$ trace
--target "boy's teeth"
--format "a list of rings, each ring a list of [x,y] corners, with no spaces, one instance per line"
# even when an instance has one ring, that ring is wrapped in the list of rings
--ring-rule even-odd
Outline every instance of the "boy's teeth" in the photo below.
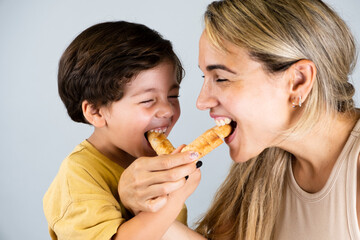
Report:
[[[164,133],[166,132],[167,128],[159,128],[155,129],[149,130],[149,132]]]
[[[230,124],[231,120],[230,118],[218,118],[220,119],[215,119],[215,122],[217,126],[222,126],[228,124]]]

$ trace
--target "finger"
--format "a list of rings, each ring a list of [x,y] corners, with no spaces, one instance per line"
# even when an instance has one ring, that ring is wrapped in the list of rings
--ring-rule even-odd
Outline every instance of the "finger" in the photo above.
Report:
[[[197,162],[193,162],[173,168],[169,170],[157,171],[149,173],[147,181],[149,182],[149,185],[160,183],[169,182],[174,182],[180,180],[193,173],[199,165],[196,163],[202,163],[199,161]]]
[[[186,196],[190,196],[195,190],[199,184],[201,179],[201,172],[198,168],[195,172],[190,175],[189,175],[188,179],[185,184],[183,188],[184,190],[183,194]]]
[[[163,155],[153,158],[152,163],[148,163],[151,164],[151,168],[153,168],[149,171],[156,171],[167,170],[186,164],[191,163],[195,161],[199,158],[199,154],[197,152],[189,151],[190,152],[176,153],[167,155]]]
[[[195,190],[199,184],[201,179],[201,173],[199,169],[198,169],[193,173],[191,174],[186,182],[183,187],[169,195],[169,198],[173,198],[178,199],[182,199],[185,201]]]
[[[183,144],[181,145],[174,150],[171,154],[178,153],[180,153],[182,149],[187,145]]]
[[[182,186],[184,184],[176,185],[179,181],[184,183],[185,177],[191,175],[196,169],[198,165],[194,162],[187,164],[168,170],[162,171],[146,172],[141,175],[141,179],[137,177],[133,182],[124,187],[137,190],[133,194],[139,199],[147,199],[167,194]],[[151,191],[160,187],[158,186],[166,188],[164,191],[158,191],[150,195]],[[159,187],[157,188],[150,188],[154,185]],[[165,183],[169,184],[168,188]],[[200,161],[196,162],[199,163]]]
[[[183,187],[184,186],[186,182],[185,178],[183,178],[177,181],[161,183],[162,184],[155,184],[150,186],[145,190],[144,190],[142,194],[148,199],[152,199],[156,198],[160,196],[165,196]]]
[[[201,179],[201,173],[200,169],[196,169],[196,171],[195,171],[191,174],[189,176],[186,182],[186,185],[190,185],[194,184],[198,185]]]
[[[156,171],[149,171],[133,172],[132,176],[134,177],[133,180],[126,185],[125,188],[129,189],[129,185],[132,186],[130,189],[136,189],[135,194],[140,198],[144,199],[148,199],[148,196],[143,196],[142,192],[146,190],[150,186],[163,183],[170,182],[175,182],[181,180],[187,176],[193,173],[197,168],[201,167],[202,163],[201,161],[194,162],[188,163],[168,170]]]
[[[166,195],[162,195],[164,196],[161,196],[147,200],[146,206],[147,212],[156,212],[160,210],[160,209],[166,205],[168,199]]]

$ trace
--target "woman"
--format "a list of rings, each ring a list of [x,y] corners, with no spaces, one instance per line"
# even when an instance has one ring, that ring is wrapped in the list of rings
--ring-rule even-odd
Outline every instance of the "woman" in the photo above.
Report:
[[[234,132],[227,140],[231,156],[235,163],[218,193],[212,206],[197,228],[200,233],[215,239],[360,239],[358,224],[360,197],[358,198],[356,169],[360,169],[358,159],[360,142],[358,134],[360,126],[357,122],[359,114],[354,108],[353,100],[354,88],[348,81],[348,75],[354,67],[356,54],[354,40],[345,23],[327,6],[319,0],[230,0],[211,3],[205,14],[205,30],[200,41],[199,65],[206,77],[197,102],[198,109],[209,110],[212,118],[227,117],[237,123]]]
[[[199,65],[204,74],[204,83],[197,101],[197,107],[202,110],[210,110],[210,116],[216,120],[230,118],[235,131],[226,139],[234,163],[226,180],[220,188],[210,209],[199,223],[196,231],[207,238],[220,239],[360,239],[358,220],[360,215],[360,178],[356,175],[360,168],[358,158],[360,150],[360,131],[359,112],[355,109],[353,100],[354,88],[348,81],[348,77],[355,65],[356,55],[354,40],[346,24],[321,0],[225,0],[211,3],[205,14],[205,29],[200,40]]]

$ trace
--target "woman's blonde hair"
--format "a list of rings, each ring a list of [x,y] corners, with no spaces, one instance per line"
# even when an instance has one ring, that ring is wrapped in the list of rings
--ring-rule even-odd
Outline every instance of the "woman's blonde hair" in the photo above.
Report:
[[[278,73],[284,71],[296,62],[302,59],[309,59],[315,64],[317,71],[316,77],[313,87],[302,108],[302,114],[295,127],[290,131],[294,134],[300,134],[311,128],[320,121],[324,122],[324,113],[328,119],[336,113],[354,113],[353,97],[354,93],[354,87],[347,79],[355,66],[356,60],[356,53],[355,42],[350,31],[344,22],[336,13],[320,0],[224,0],[214,2],[209,5],[205,14],[205,31],[212,43],[220,49],[226,51],[222,44],[224,40],[247,50],[251,57],[262,64],[265,70],[271,73]],[[263,240],[272,239],[273,231],[282,198],[285,175],[293,155],[279,148],[267,148],[260,155],[244,163],[234,163],[227,178],[218,191],[210,209],[199,223],[197,231],[212,239],[230,239]]]

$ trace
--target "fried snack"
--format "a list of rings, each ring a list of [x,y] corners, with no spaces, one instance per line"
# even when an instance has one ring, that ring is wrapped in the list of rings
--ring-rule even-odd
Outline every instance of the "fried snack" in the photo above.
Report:
[[[188,151],[194,151],[199,153],[199,158],[200,158],[204,156],[217,147],[223,143],[223,139],[231,133],[232,127],[228,124],[225,125],[221,126],[216,126],[208,130],[201,135],[197,138],[191,143],[185,147],[183,148],[181,152]]]
[[[228,136],[231,132],[232,127],[228,124],[221,126],[216,126],[208,130],[201,135],[197,138],[190,144],[183,148],[181,152],[190,151],[194,151],[199,153],[199,158],[204,156],[217,147],[223,143],[223,139]],[[150,143],[153,148],[158,155],[163,154],[168,154],[174,151],[175,149],[163,133],[149,132],[148,131],[147,136]]]
[[[155,151],[158,155],[165,154],[169,154],[175,150],[175,149],[171,143],[167,138],[165,134],[156,132],[147,132],[147,138],[150,144]]]

